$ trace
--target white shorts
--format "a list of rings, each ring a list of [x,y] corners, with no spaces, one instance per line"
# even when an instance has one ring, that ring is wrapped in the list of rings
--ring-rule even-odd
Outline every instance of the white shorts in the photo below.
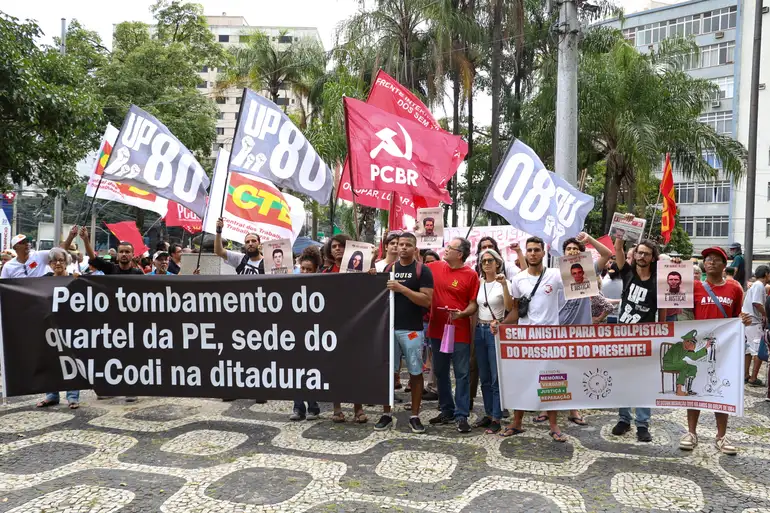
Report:
[[[748,355],[757,356],[759,349],[761,340],[764,334],[762,326],[758,324],[758,325],[745,326],[745,354]]]

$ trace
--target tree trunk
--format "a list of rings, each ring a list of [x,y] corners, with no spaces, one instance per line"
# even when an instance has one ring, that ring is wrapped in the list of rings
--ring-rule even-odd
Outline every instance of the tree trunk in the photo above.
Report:
[[[493,11],[491,35],[492,48],[491,63],[492,89],[491,93],[492,102],[491,141],[490,150],[489,177],[493,176],[499,160],[500,95],[501,91],[501,74],[500,70],[503,50],[502,31],[502,6],[503,0],[492,0],[492,7]]]
[[[312,232],[310,236],[312,240],[317,240],[318,227],[319,219],[319,205],[317,201],[312,201]]]
[[[470,227],[473,221],[474,211],[475,206],[474,201],[475,196],[473,186],[474,176],[470,168],[470,160],[473,154],[473,132],[474,128],[473,121],[473,90],[472,87],[468,98],[468,152],[466,160],[468,164],[466,168],[466,177],[468,193],[467,196],[467,221],[466,225]]]
[[[458,70],[454,69],[452,73],[453,89],[453,134],[458,135],[460,134],[460,77]],[[452,176],[451,185],[452,210],[452,226],[458,226],[457,202],[458,202],[458,181],[457,172]]]
[[[604,197],[602,208],[602,218],[603,234],[609,233],[610,226],[612,221],[612,217],[617,207],[620,189],[622,173],[621,175],[616,168],[616,163],[608,158],[605,178]]]

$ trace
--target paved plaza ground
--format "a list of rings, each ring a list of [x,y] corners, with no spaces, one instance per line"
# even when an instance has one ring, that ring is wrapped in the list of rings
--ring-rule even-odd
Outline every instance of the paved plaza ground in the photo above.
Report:
[[[119,398],[98,402],[92,392],[83,392],[81,409],[68,410],[62,393],[62,404],[43,410],[33,407],[38,397],[11,398],[0,410],[0,512],[27,513],[198,512],[215,513],[280,512],[532,512],[657,511],[770,513],[770,402],[764,401],[764,389],[746,388],[746,417],[730,419],[730,437],[741,450],[737,456],[719,455],[713,444],[715,428],[713,414],[702,415],[701,444],[692,454],[679,451],[677,442],[686,429],[684,410],[655,410],[651,430],[656,440],[650,444],[637,443],[633,431],[622,438],[610,435],[617,417],[610,411],[586,411],[587,427],[578,427],[559,417],[570,441],[562,445],[549,440],[546,427],[527,422],[525,434],[505,439],[476,430],[463,436],[452,426],[428,427],[425,435],[413,435],[408,428],[408,412],[397,404],[395,430],[373,432],[380,408],[367,408],[369,424],[331,423],[331,405],[324,404],[320,421],[290,422],[291,402],[256,404],[251,401],[224,402],[205,399],[142,398],[130,405]],[[426,403],[421,417],[425,425],[437,413],[435,401]],[[479,397],[472,420],[481,413]]]

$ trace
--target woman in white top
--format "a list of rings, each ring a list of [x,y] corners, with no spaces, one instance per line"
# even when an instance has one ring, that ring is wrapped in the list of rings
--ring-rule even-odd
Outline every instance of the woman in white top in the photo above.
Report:
[[[479,263],[481,268],[480,285],[477,297],[478,309],[478,318],[476,326],[474,341],[475,351],[484,403],[485,416],[476,423],[475,427],[486,428],[486,433],[495,434],[501,429],[500,421],[502,416],[497,368],[495,339],[490,329],[490,322],[495,321],[502,321],[506,315],[506,311],[510,311],[513,307],[513,300],[510,290],[511,285],[503,273],[504,263],[499,253],[492,249],[484,249],[479,254]]]

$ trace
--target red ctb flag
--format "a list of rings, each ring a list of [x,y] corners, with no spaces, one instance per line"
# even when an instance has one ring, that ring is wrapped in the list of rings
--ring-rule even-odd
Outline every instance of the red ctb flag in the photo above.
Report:
[[[675,193],[672,169],[670,158],[670,154],[666,154],[665,166],[660,186],[660,190],[663,201],[663,209],[661,217],[661,234],[665,243],[669,242],[674,228],[676,211]]]
[[[149,248],[144,244],[144,240],[134,221],[125,221],[117,223],[111,224],[104,223],[110,232],[121,241],[125,241],[131,243],[134,248],[134,254],[137,256],[141,255],[148,251]]]
[[[410,197],[420,195],[426,198],[439,199],[445,203],[451,203],[451,199],[444,186],[443,179],[445,171],[451,164],[461,137],[425,128],[422,124],[402,118],[355,99],[344,98],[349,157],[354,186],[374,190],[395,192]]]
[[[177,227],[181,227],[189,233],[194,234],[202,231],[202,220],[193,212],[184,206],[173,201],[169,201],[168,206],[168,211],[164,219],[167,226]]]

